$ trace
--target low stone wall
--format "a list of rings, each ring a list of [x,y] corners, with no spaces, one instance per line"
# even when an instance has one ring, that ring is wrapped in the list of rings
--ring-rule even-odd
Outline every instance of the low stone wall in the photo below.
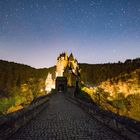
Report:
[[[77,98],[75,98],[71,96],[66,96],[67,99],[77,105],[81,107],[82,108],[93,117],[98,121],[102,123],[110,128],[114,130],[120,135],[121,135],[125,138],[129,140],[140,140],[140,122],[138,122],[134,120],[127,118],[128,117],[119,116],[115,114],[110,111],[103,110],[96,105],[97,104],[87,103]]]
[[[4,116],[0,116],[0,140],[4,140],[6,139],[16,132],[16,131],[27,123],[38,114],[48,105],[49,97],[51,95],[44,95],[46,96],[42,96],[38,98],[29,105],[31,106],[28,106],[28,107],[15,112]]]

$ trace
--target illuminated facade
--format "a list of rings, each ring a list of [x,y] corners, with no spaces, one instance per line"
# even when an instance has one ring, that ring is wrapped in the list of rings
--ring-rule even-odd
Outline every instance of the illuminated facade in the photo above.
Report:
[[[53,80],[52,75],[53,74],[49,73],[46,79],[46,84],[45,82],[46,87],[46,91],[49,92],[51,91],[51,89],[55,88],[55,81],[57,77],[62,77],[64,76],[64,72],[67,66],[72,68],[72,72],[76,74],[77,70],[78,69],[79,69],[78,63],[76,59],[74,59],[72,52],[68,58],[68,54],[65,52],[66,53],[61,53],[57,59],[56,68],[55,74],[55,78]]]

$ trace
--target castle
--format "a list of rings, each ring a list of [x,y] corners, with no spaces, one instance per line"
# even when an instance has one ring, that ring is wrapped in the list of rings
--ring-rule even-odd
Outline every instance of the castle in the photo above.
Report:
[[[63,53],[62,53],[58,56],[60,57],[57,57],[56,69],[55,73],[55,77],[53,80],[52,75],[51,73],[48,73],[48,75],[46,79],[45,85],[46,87],[46,91],[48,92],[52,91],[50,90],[55,88],[55,81],[57,77],[63,77],[64,75],[66,76],[69,71],[75,75],[78,75],[79,71],[78,61],[75,59],[74,58],[72,53],[68,56],[69,55],[65,52]],[[68,72],[67,71],[68,69]]]

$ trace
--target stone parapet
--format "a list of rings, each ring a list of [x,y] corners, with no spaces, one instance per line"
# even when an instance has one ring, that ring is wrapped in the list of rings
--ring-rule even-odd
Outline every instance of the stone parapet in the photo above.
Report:
[[[77,98],[75,98],[71,96],[66,96],[67,99],[75,104],[79,106],[83,109],[98,121],[102,123],[110,128],[114,130],[119,134],[123,136],[125,138],[129,140],[140,140],[140,122],[127,118],[128,117],[119,116],[115,114],[110,111],[107,111],[100,108],[95,104],[94,103],[90,103],[84,102],[84,101]]]
[[[49,97],[51,95],[44,95],[46,96],[42,96],[38,98],[34,101],[27,107],[17,111],[4,116],[0,116],[0,140],[4,140],[8,138],[13,134],[20,128],[26,124],[38,114],[48,105]]]

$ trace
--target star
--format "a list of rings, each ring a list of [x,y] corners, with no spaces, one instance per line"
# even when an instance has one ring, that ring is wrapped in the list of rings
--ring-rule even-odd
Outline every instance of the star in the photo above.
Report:
[[[75,3],[79,2],[77,1],[79,0],[74,0]]]
[[[30,5],[31,10],[33,7],[33,5]]]
[[[122,27],[122,24],[120,22],[120,27]]]
[[[39,4],[37,3],[35,4],[36,8],[39,8]]]
[[[7,19],[9,15],[7,13],[5,16],[6,20]]]
[[[116,53],[116,49],[113,49],[113,53]]]
[[[45,9],[46,11],[47,7],[46,5],[45,5],[43,5],[43,9]]]

